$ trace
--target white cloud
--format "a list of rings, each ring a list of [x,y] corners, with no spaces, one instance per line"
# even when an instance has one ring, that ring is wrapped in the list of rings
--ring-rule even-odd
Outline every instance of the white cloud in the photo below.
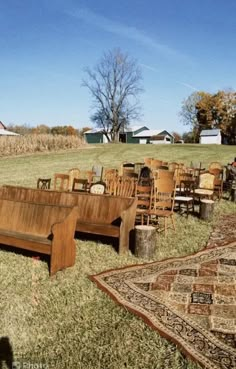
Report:
[[[198,91],[200,90],[195,87],[189,84],[182,82],[176,82],[179,84],[190,89],[194,91]]]
[[[87,8],[80,8],[76,10],[66,11],[66,14],[72,17],[76,18],[103,30],[110,33],[129,39],[133,40],[145,46],[158,51],[163,55],[171,57],[175,57],[183,59],[188,59],[188,57],[180,52],[164,44],[158,42],[144,32],[140,30],[135,27],[125,25],[107,18],[102,15],[98,14]]]
[[[160,72],[157,68],[153,67],[152,66],[141,63],[139,65],[144,68],[154,72],[158,72],[156,73]]]

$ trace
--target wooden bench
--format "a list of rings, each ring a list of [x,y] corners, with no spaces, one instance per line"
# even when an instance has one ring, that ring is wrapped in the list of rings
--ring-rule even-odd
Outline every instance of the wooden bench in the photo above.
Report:
[[[50,275],[54,275],[57,271],[74,265],[75,261],[75,244],[74,235],[78,210],[70,207],[44,204],[13,200],[7,200],[0,197],[0,243],[22,249],[29,250],[39,253],[50,255]]]
[[[129,241],[130,231],[134,229],[136,212],[137,200],[136,198],[84,193],[80,192],[68,192],[36,189],[16,186],[4,186],[0,188],[0,198],[4,198],[25,201],[30,201],[40,203],[45,203],[70,206],[78,206],[77,222],[76,227],[76,231],[87,233],[107,236],[119,238],[119,254],[123,254],[129,250]]]

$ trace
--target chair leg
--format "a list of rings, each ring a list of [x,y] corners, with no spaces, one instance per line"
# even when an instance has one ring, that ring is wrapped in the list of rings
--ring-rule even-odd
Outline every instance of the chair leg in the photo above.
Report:
[[[164,218],[164,235],[166,238],[167,232],[167,218]]]
[[[174,231],[176,231],[175,222],[174,216],[172,213],[171,218],[172,224]]]

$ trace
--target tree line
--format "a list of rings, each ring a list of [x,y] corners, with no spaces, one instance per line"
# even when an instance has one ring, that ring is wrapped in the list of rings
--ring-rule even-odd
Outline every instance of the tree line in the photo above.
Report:
[[[26,124],[24,125],[18,125],[10,124],[12,125],[8,125],[7,129],[13,132],[17,133],[21,135],[34,134],[50,134],[54,135],[73,136],[77,136],[82,138],[85,131],[92,128],[86,127],[84,127],[80,129],[77,129],[70,125],[58,126],[56,126],[50,127],[44,124],[37,125],[36,127],[32,127]]]

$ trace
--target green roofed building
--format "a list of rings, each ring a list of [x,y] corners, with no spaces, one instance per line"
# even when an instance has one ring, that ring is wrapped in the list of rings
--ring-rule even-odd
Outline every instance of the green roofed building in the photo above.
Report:
[[[124,130],[124,132],[120,133],[119,137],[119,141],[125,143],[139,143],[139,138],[136,138],[135,135],[143,131],[145,131],[149,129],[145,126],[143,126],[139,125],[141,126],[136,126],[130,127]],[[84,135],[86,142],[90,144],[104,143],[108,142],[107,138],[100,129],[92,129],[85,132]]]

